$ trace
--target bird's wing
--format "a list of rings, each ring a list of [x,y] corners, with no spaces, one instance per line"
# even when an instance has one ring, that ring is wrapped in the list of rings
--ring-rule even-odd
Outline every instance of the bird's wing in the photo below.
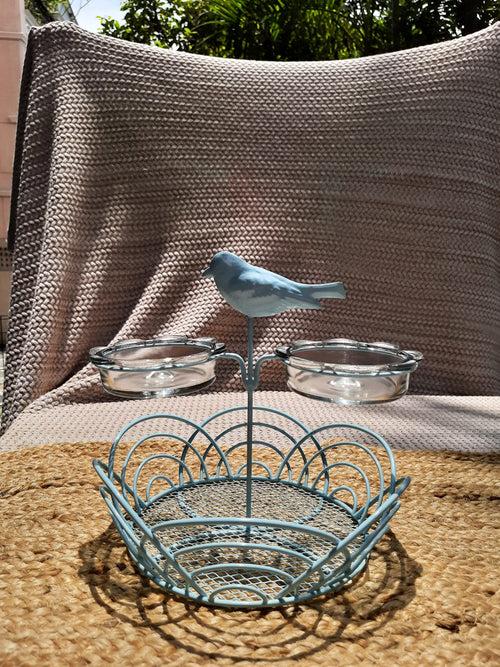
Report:
[[[238,277],[239,287],[254,298],[258,298],[262,305],[267,302],[271,305],[278,300],[287,308],[321,308],[320,304],[317,300],[301,291],[300,287],[287,279],[266,270],[261,270],[249,269],[241,273]]]

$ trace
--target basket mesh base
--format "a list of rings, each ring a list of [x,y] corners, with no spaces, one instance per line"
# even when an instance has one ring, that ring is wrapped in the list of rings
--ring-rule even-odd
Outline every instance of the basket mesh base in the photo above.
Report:
[[[330,553],[335,543],[321,537],[300,532],[292,526],[278,527],[263,525],[248,527],[221,523],[217,525],[166,526],[157,530],[156,535],[175,557],[177,562],[190,573],[208,596],[213,595],[215,604],[260,605],[263,599],[275,599],[291,580],[302,575],[309,565]],[[350,534],[357,525],[348,512],[333,501],[322,497],[319,493],[275,480],[253,480],[252,518],[287,522],[321,529],[340,539]],[[173,491],[153,503],[142,512],[142,518],[151,527],[161,522],[189,518],[204,518],[245,517],[246,479],[224,480],[205,481]],[[294,592],[295,598],[304,599],[313,595],[346,559],[342,554],[327,560],[319,571],[305,579]],[[183,587],[182,577],[172,568],[168,568],[168,575],[175,586]],[[145,543],[148,554],[161,562],[161,557],[152,543]],[[359,545],[359,538],[350,545],[351,550]]]

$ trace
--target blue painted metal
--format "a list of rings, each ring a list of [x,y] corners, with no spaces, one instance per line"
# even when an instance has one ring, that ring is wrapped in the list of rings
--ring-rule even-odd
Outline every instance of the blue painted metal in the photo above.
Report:
[[[309,284],[299,283],[260,267],[254,266],[230,252],[223,251],[216,254],[202,274],[206,277],[213,278],[220,293],[231,306],[248,317],[264,317],[281,313],[289,309],[317,309],[321,308],[320,299],[346,299],[346,287],[340,282],[321,284]]]
[[[253,319],[247,318],[248,350],[247,363],[237,354],[221,352],[218,357],[238,362],[247,395],[247,406],[228,408],[209,417],[201,424],[170,413],[148,415],[132,421],[119,432],[111,446],[107,463],[95,460],[93,465],[102,482],[101,494],[138,570],[166,591],[207,605],[241,608],[271,607],[302,602],[344,587],[362,571],[373,549],[386,532],[410,478],[398,479],[393,453],[383,438],[369,429],[351,424],[331,424],[311,429],[292,416],[272,408],[253,405],[262,363],[281,359],[269,354],[253,360]],[[153,442],[159,450],[141,454]],[[247,453],[244,465],[238,455],[242,449]],[[168,451],[163,451],[161,441],[168,441]],[[142,434],[151,421],[151,433]]]
[[[247,401],[247,421],[246,444],[246,517],[252,517],[252,493],[253,459],[253,411],[254,381],[253,372],[254,374],[253,353],[253,319],[247,316],[247,374],[246,379]]]

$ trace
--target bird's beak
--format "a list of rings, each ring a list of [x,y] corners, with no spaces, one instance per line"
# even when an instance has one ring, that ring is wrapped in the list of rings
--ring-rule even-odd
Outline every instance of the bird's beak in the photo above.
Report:
[[[201,274],[204,277],[208,278],[212,277],[212,274],[210,266],[209,266],[203,270]]]

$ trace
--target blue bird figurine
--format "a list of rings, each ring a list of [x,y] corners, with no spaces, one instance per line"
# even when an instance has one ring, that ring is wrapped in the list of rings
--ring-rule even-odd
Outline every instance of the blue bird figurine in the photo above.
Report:
[[[265,269],[251,265],[233,253],[223,251],[217,253],[212,259],[208,268],[203,271],[202,276],[213,278],[219,291],[227,302],[234,308],[250,318],[270,316],[283,312],[289,309],[320,309],[321,305],[318,299],[329,298],[344,299],[346,295],[346,289],[342,282],[337,282],[325,284],[306,284],[295,282]]]

